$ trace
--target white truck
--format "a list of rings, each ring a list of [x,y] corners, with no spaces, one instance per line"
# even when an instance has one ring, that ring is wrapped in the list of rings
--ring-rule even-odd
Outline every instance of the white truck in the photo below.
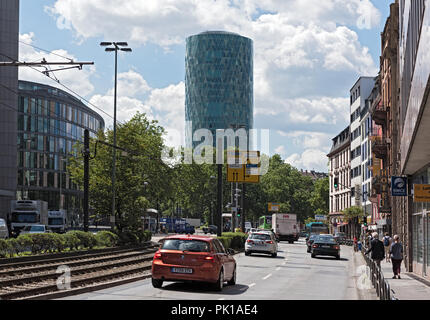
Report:
[[[10,222],[11,220],[11,233],[15,236],[19,235],[20,231],[27,226],[39,224],[48,225],[48,204],[46,201],[38,200],[12,200],[11,203]]]
[[[299,224],[297,221],[297,215],[288,213],[276,213],[272,215],[272,228],[279,240],[286,240],[290,243],[294,243],[294,241],[298,241],[299,237]]]
[[[194,228],[199,228],[201,224],[201,220],[200,219],[192,218],[185,218],[186,223],[191,224],[189,225],[196,227]]]
[[[62,209],[55,211],[48,211],[48,230],[49,228],[52,232],[61,233],[65,233],[67,230],[67,214],[66,210]]]

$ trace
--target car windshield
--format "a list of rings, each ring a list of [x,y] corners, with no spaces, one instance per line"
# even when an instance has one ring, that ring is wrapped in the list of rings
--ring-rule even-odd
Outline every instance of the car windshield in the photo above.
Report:
[[[318,236],[316,235],[311,235],[310,238],[310,240],[312,240],[316,238]]]
[[[340,236],[343,237],[347,234],[343,233],[337,233],[336,236]]]
[[[336,240],[331,236],[320,236],[316,238],[315,241],[315,242],[319,241],[317,242],[333,243],[336,243]]]
[[[44,227],[42,226],[27,226],[22,230],[27,231],[44,231]]]
[[[255,233],[253,233],[250,237],[250,239],[257,240],[271,240],[271,238],[269,234]]]
[[[62,225],[63,223],[63,218],[49,218],[48,220],[48,224],[51,225]]]
[[[188,251],[195,252],[209,252],[210,250],[209,245],[206,241],[192,240],[170,239],[166,240],[165,240],[163,244],[161,249],[172,250]]]
[[[13,212],[12,215],[12,222],[19,223],[31,223],[38,222],[38,216],[37,212]]]

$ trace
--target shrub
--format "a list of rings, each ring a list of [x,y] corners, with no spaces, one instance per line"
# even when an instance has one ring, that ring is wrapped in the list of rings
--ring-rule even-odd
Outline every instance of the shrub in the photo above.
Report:
[[[225,249],[231,248],[230,247],[232,238],[230,237],[220,236],[222,237],[218,237],[218,239],[223,245]]]
[[[51,239],[50,245],[51,243],[50,250],[51,252],[55,252],[56,251],[61,252],[65,250],[67,248],[66,239],[64,235],[55,233],[51,233],[53,234],[49,234]]]
[[[119,243],[122,245],[136,245],[140,243],[140,240],[138,234],[137,236],[137,232],[135,232],[128,230],[126,230],[119,234]]]
[[[0,257],[3,258],[7,257],[9,255],[10,251],[10,244],[7,240],[1,239],[0,240]]]
[[[100,231],[102,232],[98,232],[95,237],[96,237],[97,243],[100,246],[112,247],[116,246],[119,240],[119,236],[109,231]]]
[[[63,236],[65,240],[65,246],[71,250],[79,249],[80,241],[75,232],[73,231],[72,231],[65,233]]]
[[[230,239],[229,246],[225,248],[231,248],[236,250],[240,250],[244,249],[244,245],[247,238],[247,236],[245,233],[237,232],[236,233],[230,232],[225,232],[227,233],[222,233],[222,237],[225,237]]]
[[[20,255],[19,254],[22,250],[18,240],[15,238],[9,238],[7,241],[9,245],[9,256],[11,257],[16,254],[16,255]]]
[[[74,243],[73,247],[77,249],[80,247],[92,249],[93,247],[97,245],[97,240],[94,234],[93,234],[89,232],[85,232],[76,230],[74,231],[67,232],[75,236],[78,240],[78,244]],[[76,239],[73,240],[76,241]]]
[[[24,234],[20,235],[16,238],[17,240],[20,252],[30,251],[33,252],[33,241],[30,235],[31,234]]]

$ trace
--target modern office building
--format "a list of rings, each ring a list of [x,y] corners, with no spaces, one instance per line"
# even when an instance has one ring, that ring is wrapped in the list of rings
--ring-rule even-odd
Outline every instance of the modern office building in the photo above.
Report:
[[[83,141],[84,130],[88,129],[92,138],[97,131],[104,128],[104,122],[103,118],[84,104],[80,100],[61,90],[47,85],[25,81],[19,81],[18,116],[14,122],[18,124],[18,133],[14,140],[18,145],[18,158],[13,169],[17,175],[17,182],[16,199],[22,199],[43,200],[48,202],[48,208],[51,210],[66,209],[69,215],[69,221],[77,222],[80,214],[83,194],[71,180],[66,171],[68,159],[74,156],[73,145],[79,141]]]
[[[364,169],[363,164],[362,152],[365,152],[362,143],[367,133],[362,131],[365,127],[364,117],[366,113],[366,106],[367,100],[374,86],[375,81],[375,77],[360,77],[351,89],[350,92],[350,136],[351,168],[350,179],[351,177],[351,206],[355,206],[362,207],[363,187],[363,173]]]
[[[10,201],[15,198],[17,179],[16,162],[17,164],[17,147],[16,143],[17,125],[17,107],[18,67],[6,66],[0,67],[0,217],[5,217],[9,211]],[[18,60],[19,9],[19,1],[13,0],[0,0],[0,62],[9,62]]]
[[[213,139],[213,145],[216,146],[216,129],[243,128],[249,131],[253,126],[253,43],[251,39],[230,32],[216,31],[209,31],[188,37],[186,41],[186,51],[185,64],[186,72],[185,79],[186,97],[185,106],[186,132],[186,147],[195,147],[201,141],[193,141],[193,134],[199,129],[207,129],[211,131]]]
[[[430,73],[429,51],[430,35],[430,9],[427,1],[422,0],[410,1],[401,0],[399,4],[399,63],[400,97],[399,101],[400,173],[408,177],[409,194],[412,194],[415,184],[430,184],[430,101],[429,97]],[[415,201],[412,196],[407,198],[407,206],[398,218],[401,222],[393,232],[402,234],[402,240],[408,244],[406,253],[407,257],[406,264],[408,270],[426,278],[430,280],[430,202]]]
[[[330,152],[327,156],[329,159],[329,198],[329,215],[331,232],[336,231],[347,232],[349,234],[348,223],[344,217],[343,210],[351,206],[350,185],[350,171],[351,167],[350,154],[350,128],[349,126],[342,131],[342,132],[332,139],[333,143]],[[338,182],[338,188],[335,189],[334,182],[336,178]]]

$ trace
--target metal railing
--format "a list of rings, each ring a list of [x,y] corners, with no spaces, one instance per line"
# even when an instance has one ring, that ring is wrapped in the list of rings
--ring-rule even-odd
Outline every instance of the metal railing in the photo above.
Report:
[[[370,272],[370,279],[373,285],[380,300],[395,300],[391,293],[392,292],[390,286],[384,277],[380,267],[369,257],[365,253],[365,249],[363,249],[362,253]]]

